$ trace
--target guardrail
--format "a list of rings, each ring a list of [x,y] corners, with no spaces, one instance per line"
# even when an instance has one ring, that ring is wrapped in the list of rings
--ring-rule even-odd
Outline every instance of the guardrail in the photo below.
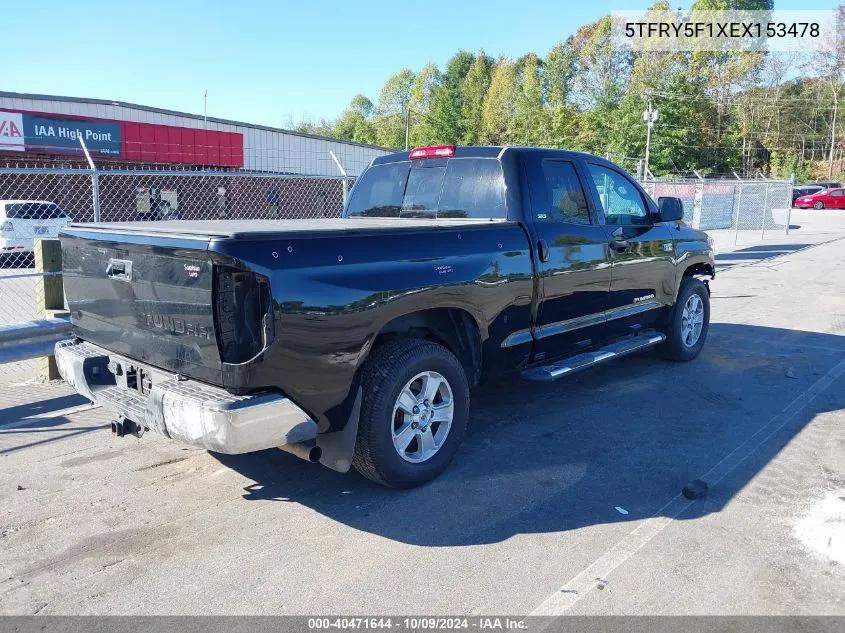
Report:
[[[71,326],[68,318],[53,318],[26,322],[4,326],[0,326],[0,363],[6,363],[35,358],[52,357],[55,344],[59,341],[71,337]],[[53,375],[50,379],[57,377]]]
[[[36,367],[38,378],[42,380],[53,380],[60,377],[53,354],[55,343],[71,336],[71,326],[68,313],[64,308],[61,248],[59,239],[35,239],[34,250],[34,271],[4,277],[9,279],[17,277],[35,277],[35,313],[36,319],[4,325],[0,325],[0,364],[37,359]]]

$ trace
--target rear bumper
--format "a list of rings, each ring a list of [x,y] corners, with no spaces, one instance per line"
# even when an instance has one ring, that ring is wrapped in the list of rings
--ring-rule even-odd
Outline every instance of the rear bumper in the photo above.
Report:
[[[173,439],[219,453],[240,454],[314,439],[318,432],[317,424],[288,398],[276,393],[265,393],[246,396],[235,396],[220,388],[146,366],[86,342],[77,340],[67,340],[56,343],[55,354],[59,372],[80,394],[130,420],[142,428],[153,430]],[[109,368],[116,366],[142,368],[152,379],[152,384],[145,393],[121,384]]]

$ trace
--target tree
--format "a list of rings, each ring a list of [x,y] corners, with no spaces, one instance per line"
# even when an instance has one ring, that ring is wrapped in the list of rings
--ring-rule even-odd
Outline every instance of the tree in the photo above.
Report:
[[[548,144],[551,136],[550,125],[550,117],[545,102],[546,89],[541,60],[533,53],[529,53],[518,62],[518,83],[519,87],[515,105],[515,110],[512,127],[508,132],[508,136],[511,141],[523,145],[534,145],[543,146]]]
[[[462,136],[459,127],[459,110],[456,104],[456,90],[448,77],[442,76],[432,92],[431,101],[428,117],[428,131],[429,135],[426,145],[449,144],[457,144]]]
[[[427,64],[415,77],[411,88],[410,105],[411,126],[410,131],[410,143],[411,147],[430,145],[437,132],[433,124],[432,109],[433,98],[436,90],[442,81],[438,68],[433,64]]]
[[[703,131],[712,111],[712,101],[708,99],[701,86],[682,73],[673,73],[660,82],[661,95],[653,98],[654,105],[659,112],[659,119],[655,124],[650,151],[649,170],[656,175],[691,175],[693,171],[706,172],[708,163],[713,163],[713,153],[708,147]],[[641,157],[645,156],[646,124],[642,117],[648,97],[632,92],[623,99],[617,112],[615,125],[611,135],[612,141],[609,149],[614,156]]]
[[[574,39],[571,35],[566,41],[557,45],[551,50],[546,58],[545,65],[546,76],[548,81],[548,102],[553,110],[567,105],[575,76],[578,56],[574,46]]]
[[[620,50],[614,45],[612,23],[609,17],[604,17],[593,23],[580,27],[573,37],[571,47],[577,54],[571,88],[570,97],[574,104],[583,109],[611,110],[616,107],[623,96],[630,73],[632,57],[630,53]]]
[[[415,77],[414,73],[409,69],[402,69],[388,79],[381,91],[379,97],[377,112],[374,123],[377,143],[382,146],[399,149],[405,147],[405,112],[411,99],[411,93]]]
[[[818,51],[798,54],[799,60],[780,52],[660,51],[658,46],[625,52],[614,45],[611,19],[606,16],[582,27],[551,50],[544,60],[530,51],[515,60],[503,57],[496,62],[482,51],[475,54],[460,50],[441,69],[430,63],[417,73],[405,68],[389,78],[380,92],[377,107],[364,95],[356,95],[334,122],[305,118],[288,126],[299,131],[394,148],[405,147],[405,112],[411,110],[410,140],[416,145],[445,144],[521,144],[562,147],[634,159],[630,166],[645,154],[646,125],[641,116],[650,100],[661,114],[652,136],[649,165],[655,174],[762,172],[784,177],[794,172],[800,176],[835,175],[845,149],[841,102],[845,94],[845,38],[823,43]],[[770,11],[773,0],[696,0],[689,11],[671,11],[670,0],[653,0],[648,21],[695,21],[697,12],[730,9]],[[845,32],[845,6],[838,7],[836,34]]]
[[[375,112],[375,107],[371,100],[361,93],[352,98],[348,109],[359,114],[366,119],[370,119]]]
[[[845,79],[845,39],[842,35],[845,24],[845,5],[839,5],[836,11],[835,24],[836,28],[831,32],[831,38],[827,41],[821,42],[810,57],[809,68],[811,72],[815,72],[825,85],[829,92],[831,107],[829,130],[828,167],[827,172],[828,179],[833,176],[834,157],[837,144],[837,122],[840,99]]]
[[[714,129],[712,142],[717,156],[715,168],[719,171],[728,171],[728,165],[734,159],[723,152],[737,136],[737,130],[733,127],[728,137],[726,127],[731,123],[728,113],[736,96],[741,90],[755,84],[766,55],[758,51],[723,51],[695,50],[690,55],[690,75],[695,80],[702,80],[708,84],[708,92],[715,100],[715,117],[708,125]],[[773,0],[696,0],[691,7],[689,18],[692,22],[698,21],[696,15],[699,11],[754,10],[771,11],[773,7]],[[741,140],[745,146],[748,142],[748,138],[743,136]],[[743,148],[743,155],[747,151]]]
[[[431,140],[432,144],[456,144],[464,137],[465,133],[462,116],[463,87],[468,73],[475,61],[475,55],[466,51],[459,51],[447,63],[445,73],[441,74],[439,81],[432,91],[430,110]]]
[[[483,102],[481,127],[479,142],[494,145],[500,145],[507,144],[510,140],[510,133],[513,132],[516,113],[516,104],[518,96],[518,75],[516,63],[506,58],[500,57],[492,73],[490,85]]]
[[[335,122],[332,128],[331,136],[342,139],[361,143],[374,144],[376,140],[376,134],[372,119],[375,108],[369,98],[359,94],[352,98],[349,106]]]
[[[490,85],[494,60],[481,50],[469,68],[460,89],[460,101],[459,128],[461,132],[460,143],[466,145],[474,145],[480,142],[483,124],[483,109],[484,101]]]

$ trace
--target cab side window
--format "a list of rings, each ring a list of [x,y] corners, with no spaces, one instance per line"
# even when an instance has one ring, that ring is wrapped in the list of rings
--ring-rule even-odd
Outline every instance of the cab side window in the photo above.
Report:
[[[643,199],[638,190],[629,179],[620,173],[602,166],[587,163],[588,170],[598,192],[608,225],[651,225],[651,220]]]
[[[584,190],[579,179],[573,163],[569,161],[543,160],[542,165],[546,195],[546,205],[537,211],[537,221],[553,221],[586,225],[591,224],[591,220]]]

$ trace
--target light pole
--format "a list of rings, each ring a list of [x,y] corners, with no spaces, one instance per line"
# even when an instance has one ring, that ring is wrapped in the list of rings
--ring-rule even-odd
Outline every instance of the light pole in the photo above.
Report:
[[[645,171],[644,176],[648,177],[649,171],[650,143],[652,129],[654,124],[658,118],[658,111],[654,109],[651,99],[649,99],[647,108],[643,114],[643,118],[647,125],[647,132],[645,156]]]

